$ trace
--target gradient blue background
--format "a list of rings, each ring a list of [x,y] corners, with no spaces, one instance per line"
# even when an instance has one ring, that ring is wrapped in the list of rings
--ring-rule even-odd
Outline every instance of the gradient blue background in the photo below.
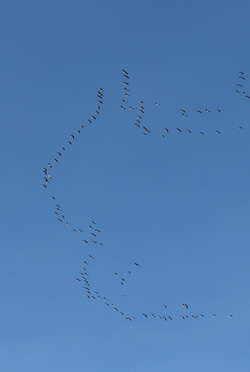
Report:
[[[1,1],[0,11],[1,56],[0,60],[1,174],[1,244],[0,369],[5,372],[132,371],[246,372],[250,370],[249,284],[250,202],[249,124],[250,102],[234,92],[239,70],[245,71],[246,85],[250,90],[249,1],[64,1],[10,1]],[[52,192],[41,188],[42,169],[77,128],[91,116],[96,105],[96,93],[100,86],[105,90],[105,100],[100,118],[77,139],[53,174]],[[136,315],[136,321],[128,322],[100,302],[87,300],[75,279],[89,253],[97,258],[90,270],[96,287],[121,308]],[[79,227],[94,219],[102,231],[103,248],[85,247],[79,236],[56,221],[50,196],[54,192],[68,217]],[[143,137],[134,125],[135,113],[120,110],[122,95],[122,67],[129,71],[134,107],[143,99],[145,108],[145,122],[153,133]],[[113,271],[124,272],[132,267],[134,273],[127,285],[128,298],[123,297],[119,284],[112,275]],[[141,317],[142,312],[162,314],[164,302],[168,305],[173,322]],[[188,303],[190,314],[206,314],[204,319],[181,320],[182,303]],[[176,127],[193,129],[192,136],[175,132]],[[211,113],[199,117],[195,110],[210,107]],[[171,129],[166,141],[160,137],[164,126]],[[185,108],[190,114],[186,119],[181,117],[179,108]],[[141,264],[137,271],[133,266],[135,260]],[[153,105],[155,101],[162,103],[158,108]],[[206,132],[205,136],[198,135],[200,130]],[[221,137],[214,132],[221,129]]]

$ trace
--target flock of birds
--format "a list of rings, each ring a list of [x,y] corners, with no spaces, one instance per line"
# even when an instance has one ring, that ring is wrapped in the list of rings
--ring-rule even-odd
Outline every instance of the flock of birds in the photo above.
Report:
[[[92,125],[98,118],[101,113],[102,106],[104,102],[104,91],[101,87],[97,94],[98,100],[95,111],[87,120],[85,124],[81,124],[80,126],[57,151],[55,157],[49,162],[47,166],[43,168],[43,179],[42,188],[48,189],[53,179],[53,169],[61,163],[66,153],[85,129],[88,125]],[[97,257],[89,253],[83,262],[83,266],[76,281],[83,284],[82,289],[84,290],[86,298],[90,300],[101,301],[107,307],[118,313],[126,320],[132,321],[139,317],[129,314],[124,311],[112,301],[96,290],[92,284],[89,268]],[[85,226],[74,226],[66,217],[61,205],[55,196],[51,195],[54,205],[54,213],[58,221],[67,226],[75,233],[80,233],[84,244],[104,246],[104,244],[100,238],[101,232],[97,222],[92,220]],[[130,78],[128,72],[123,69],[123,85],[124,91],[122,99],[121,109],[135,111],[138,109],[138,113],[134,123],[136,127],[140,129],[143,135],[151,134],[151,130],[144,124],[144,115],[145,109],[143,100],[139,100],[139,106],[137,109],[129,104],[131,95],[130,84]],[[182,308],[185,309],[185,314],[175,316],[167,314],[168,306],[164,304],[163,306],[165,313],[158,315],[154,313],[148,313],[142,312],[140,316],[146,318],[161,319],[165,321],[180,318],[184,320],[189,319],[193,319],[204,318],[209,316],[216,317],[216,313],[208,314],[189,314],[189,304],[182,303]],[[114,277],[118,278],[120,285],[123,289],[126,282],[126,276],[120,276],[117,272],[113,272]],[[131,276],[133,271],[138,269],[141,265],[137,262],[133,262],[134,269],[127,270],[127,275]],[[195,112],[198,114],[209,114],[212,110],[205,108],[204,110],[200,109]],[[181,117],[188,117],[187,110],[180,108]],[[238,89],[243,88],[243,84],[237,84],[237,94],[242,93]],[[239,71],[239,79],[245,80],[244,73]],[[222,110],[218,108],[213,110],[220,114]],[[159,102],[153,103],[156,107],[161,106]],[[164,128],[166,134],[169,134],[169,128]],[[243,93],[246,98],[250,98],[244,90]],[[176,128],[177,132],[182,132],[181,128]],[[186,129],[190,135],[192,130]],[[165,138],[165,134],[161,134],[161,138]],[[222,131],[216,130],[217,135]],[[122,295],[127,298],[127,293]],[[201,131],[200,135],[205,135]],[[232,314],[227,315],[232,318]],[[241,126],[239,129],[243,129]]]
[[[123,83],[124,95],[122,99],[121,109],[124,110],[128,109],[129,110],[136,110],[135,106],[131,106],[129,101],[129,97],[131,97],[130,80],[129,74],[126,70],[122,69],[123,77]],[[145,107],[144,102],[140,99],[138,113],[134,123],[136,127],[141,129],[143,135],[147,135],[151,133],[151,131],[144,123],[144,119]],[[195,113],[199,115],[212,113],[212,112],[216,113],[220,113],[223,111],[219,108],[210,109],[212,108],[200,108],[190,113]],[[187,109],[179,108],[179,112],[182,118],[187,118],[190,114]],[[246,98],[250,98],[250,96],[244,90],[241,92],[239,91],[240,87],[244,89],[243,84],[237,84],[237,89],[236,91],[238,94],[243,93]],[[184,132],[190,134],[194,132],[189,128],[182,129],[176,126],[175,130],[179,133]],[[161,135],[161,139],[166,139],[170,132],[170,128],[165,127]],[[242,71],[239,71],[239,79],[246,80]],[[218,129],[214,129],[216,134],[221,135],[222,131]],[[205,131],[199,131],[199,135],[203,136],[206,134]],[[153,104],[157,107],[160,106],[160,102],[156,102]],[[244,128],[240,125],[237,129],[241,130]]]
[[[135,319],[134,315],[127,314],[126,315],[124,311],[121,311],[118,307],[113,301],[109,300],[98,291],[94,290],[93,286],[91,284],[90,278],[90,274],[87,268],[90,264],[90,261],[96,259],[91,255],[89,255],[89,259],[84,261],[83,260],[83,265],[82,270],[79,274],[79,277],[76,278],[77,281],[82,283],[84,284],[82,288],[84,289],[85,293],[87,299],[97,300],[101,300],[105,306],[110,307],[108,308],[112,309],[119,314],[125,319],[131,321]],[[120,278],[121,282],[119,283],[124,286],[125,279],[126,278]],[[135,267],[141,266],[136,262],[134,263]],[[122,296],[127,297],[126,293]],[[131,270],[129,270],[128,273],[131,274]],[[118,272],[113,274],[118,275]]]

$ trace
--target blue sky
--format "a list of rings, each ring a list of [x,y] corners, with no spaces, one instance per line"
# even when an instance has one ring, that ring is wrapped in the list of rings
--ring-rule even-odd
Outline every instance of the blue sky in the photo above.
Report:
[[[2,180],[1,185],[1,266],[2,300],[0,309],[1,349],[1,370],[8,372],[66,372],[81,369],[92,372],[163,371],[222,372],[249,371],[249,242],[250,203],[249,188],[249,102],[243,93],[236,94],[236,84],[240,83],[239,70],[245,73],[244,90],[250,92],[249,47],[249,20],[250,4],[246,1],[126,1],[45,1],[41,2],[21,1],[2,1],[0,8],[1,57],[1,85],[0,96]],[[76,281],[86,259],[91,263],[87,267],[91,287],[128,316],[136,316],[133,321],[126,320],[103,301],[85,298],[84,283]],[[120,109],[124,97],[122,69],[128,70],[131,95],[127,100],[136,110]],[[152,132],[144,137],[142,128],[135,127],[141,99],[144,106],[143,123]],[[100,87],[104,89],[104,97],[98,120],[88,123],[98,104],[97,92]],[[42,168],[53,162],[51,184],[44,190]],[[103,246],[92,244],[89,226],[93,219],[102,232],[95,234]],[[54,212],[58,202],[71,226],[59,222]],[[57,166],[53,160],[62,146],[66,148]],[[173,320],[153,319],[151,314],[171,316]],[[73,133],[76,138],[72,146],[67,143]],[[83,229],[83,233],[71,231],[73,226]],[[185,109],[188,117],[182,117],[180,109]],[[125,278],[124,286],[119,285],[121,276]],[[182,307],[183,302],[189,305],[188,311]],[[181,317],[184,313],[190,316],[185,321]],[[141,313],[149,314],[146,320]],[[84,129],[76,133],[82,124]]]

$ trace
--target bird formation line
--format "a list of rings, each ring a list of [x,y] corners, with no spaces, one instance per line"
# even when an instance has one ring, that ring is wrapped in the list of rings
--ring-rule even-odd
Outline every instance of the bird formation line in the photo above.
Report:
[[[152,132],[144,125],[144,120],[143,122],[145,112],[144,103],[142,100],[139,100],[139,107],[137,116],[134,125],[138,128],[142,129],[141,133],[144,135],[150,134]],[[129,105],[129,97],[131,97],[131,94],[127,94],[130,92],[131,93],[129,88],[131,84],[127,81],[123,81],[123,85],[125,85],[124,89],[125,91],[125,100],[123,97],[122,102],[121,109],[124,110],[128,108],[130,110],[134,111],[136,107]],[[127,71],[123,69],[122,68],[123,77],[127,79],[131,79],[130,78]],[[156,105],[160,105],[157,102]]]
[[[238,74],[238,81],[236,85],[236,93],[239,94],[243,95],[245,98],[250,99],[250,94],[246,92],[244,85],[245,85],[246,80],[245,73],[241,71],[239,71]]]
[[[202,109],[197,109],[195,112],[199,114],[208,113],[214,112],[221,113],[221,109],[218,108],[214,110],[206,108]],[[179,109],[180,112],[182,117],[186,117],[190,116],[187,112],[187,111],[183,109]]]
[[[92,124],[96,119],[97,121],[97,117],[101,112],[101,108],[103,104],[103,100],[104,96],[103,97],[104,89],[100,88],[97,95],[98,99],[98,103],[95,111],[91,117],[87,119],[87,123],[83,124],[81,124],[74,134],[71,134],[66,143],[62,146],[60,148],[56,153],[56,154],[52,161],[48,162],[48,163],[47,167],[43,168],[43,172],[45,176],[42,178],[46,181],[41,185],[45,188],[46,188],[48,187],[52,180],[51,171],[54,166],[59,164],[64,155],[64,152],[68,150],[73,144],[75,140],[79,137],[87,124]]]
[[[179,133],[185,133],[191,135],[189,134],[195,133],[189,129],[184,129],[184,130],[177,127],[174,129]],[[166,131],[161,134],[161,136],[164,140],[165,139],[167,135],[168,133],[169,135],[170,131],[168,128],[164,128],[164,131]],[[200,134],[202,136],[206,135],[205,134],[205,132],[203,131],[198,132],[200,133],[196,132],[196,133]],[[221,135],[222,133],[221,131],[217,130],[215,130],[215,133]],[[238,128],[241,130],[244,128],[241,126]]]

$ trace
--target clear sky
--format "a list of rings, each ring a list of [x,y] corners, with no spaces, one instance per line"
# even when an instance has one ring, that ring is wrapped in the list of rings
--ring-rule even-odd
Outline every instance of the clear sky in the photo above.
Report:
[[[250,100],[246,97],[250,92],[249,1],[162,1],[78,1],[53,0],[35,1],[1,1],[0,9],[1,81],[0,97],[1,139],[0,153],[1,163],[1,243],[0,370],[6,372],[67,372],[71,371],[112,372],[190,371],[195,372],[246,372],[250,371],[249,282],[250,164],[249,160],[250,118]],[[84,267],[87,271],[92,294],[97,291],[96,298],[87,298],[83,279],[79,282]],[[43,167],[48,167],[48,162],[52,163],[50,184],[43,188]],[[100,114],[95,114],[98,103],[97,92],[100,87],[104,90]],[[58,221],[55,212],[56,203],[60,206],[63,222]],[[90,236],[92,221],[96,221],[97,237]],[[130,88],[128,103],[123,103],[125,87]],[[134,125],[142,114],[140,129]],[[122,76],[122,68],[128,72],[129,79]],[[143,101],[143,114],[139,110],[139,101]],[[92,115],[99,116],[92,123],[88,122]],[[152,132],[145,135],[144,126]],[[188,310],[181,306],[188,303]]]

